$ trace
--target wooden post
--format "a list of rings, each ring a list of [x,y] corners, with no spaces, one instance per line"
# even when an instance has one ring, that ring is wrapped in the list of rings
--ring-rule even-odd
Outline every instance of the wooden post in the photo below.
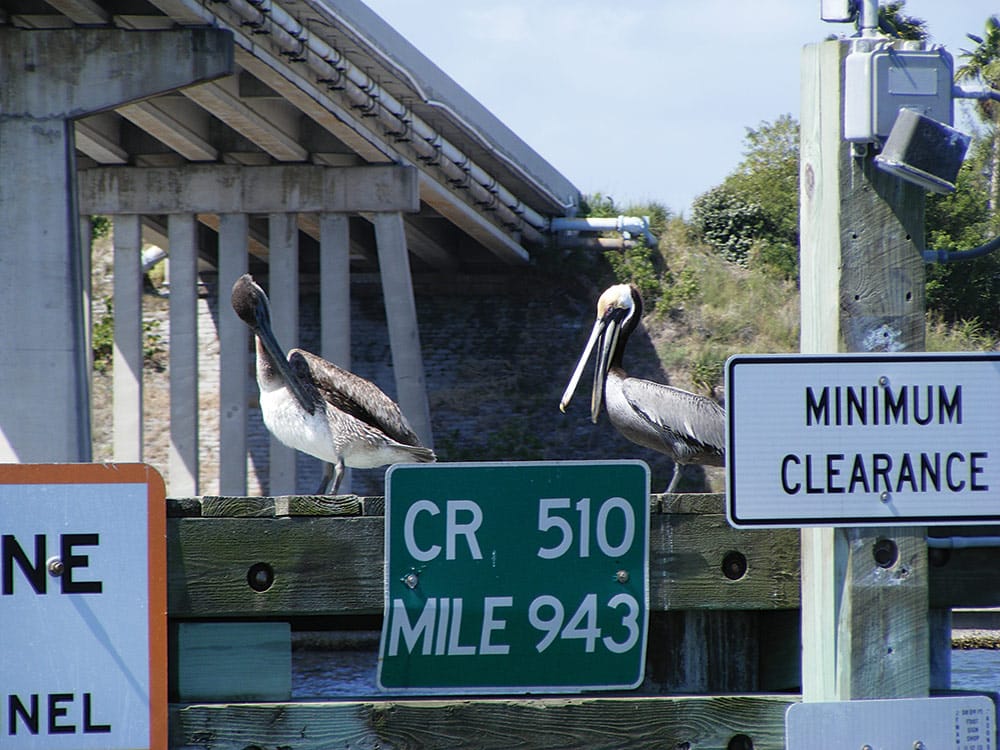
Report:
[[[849,41],[832,41],[805,47],[802,59],[801,186],[801,349],[805,354],[844,351],[922,351],[924,347],[924,268],[920,253],[923,243],[924,191],[875,169],[870,149],[858,154],[841,138],[844,96],[843,69]],[[803,698],[810,701],[870,698],[923,697],[928,694],[930,669],[925,529],[917,528],[819,529],[802,531]],[[888,550],[891,564],[880,566],[875,552]]]

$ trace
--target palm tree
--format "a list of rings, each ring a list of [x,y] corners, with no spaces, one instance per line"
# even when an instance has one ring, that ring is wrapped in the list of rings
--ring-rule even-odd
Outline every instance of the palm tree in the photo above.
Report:
[[[981,37],[968,32],[967,37],[978,45],[972,51],[962,50],[961,58],[966,62],[958,68],[955,75],[956,81],[967,80],[995,89],[1000,89],[1000,17],[995,15],[988,18],[985,24],[985,34]],[[978,112],[990,129],[992,158],[990,166],[989,197],[991,212],[995,211],[1000,202],[1000,131],[1000,102],[989,99],[978,99],[976,105]]]
[[[906,0],[895,0],[879,6],[879,29],[888,36],[898,39],[920,41],[926,39],[928,35],[926,20],[912,16],[903,15]]]

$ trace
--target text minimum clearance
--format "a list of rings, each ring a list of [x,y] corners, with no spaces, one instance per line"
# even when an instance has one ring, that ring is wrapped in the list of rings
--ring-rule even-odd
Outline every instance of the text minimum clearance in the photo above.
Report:
[[[780,461],[779,475],[782,490],[789,495],[807,494],[898,493],[906,492],[919,493],[935,492],[944,493],[988,492],[990,488],[985,478],[989,456],[988,451],[896,453],[870,453],[786,454]]]

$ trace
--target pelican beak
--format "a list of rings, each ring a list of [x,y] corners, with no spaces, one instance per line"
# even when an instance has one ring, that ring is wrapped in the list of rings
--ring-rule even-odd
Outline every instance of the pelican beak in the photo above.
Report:
[[[592,350],[603,329],[604,325],[602,320],[598,319],[595,323],[588,341],[581,355],[570,380],[563,394],[560,404],[560,411],[565,412],[566,408],[574,394]]]
[[[617,346],[620,328],[620,324],[616,317],[608,316],[602,322],[602,332],[599,351],[595,365],[591,404],[591,418],[593,423],[597,423],[604,395],[605,382],[610,365],[611,354]]]
[[[280,347],[271,329],[265,313],[264,315],[258,314],[258,326],[256,332],[259,341],[271,361],[278,371],[281,377],[290,389],[301,406],[310,414],[314,413],[315,408],[311,400],[307,395],[299,376],[295,373]]]

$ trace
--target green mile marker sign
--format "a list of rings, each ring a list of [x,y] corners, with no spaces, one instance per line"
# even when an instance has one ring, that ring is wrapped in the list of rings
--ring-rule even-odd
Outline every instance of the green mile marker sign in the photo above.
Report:
[[[631,689],[643,681],[648,619],[649,469],[640,461],[398,464],[386,473],[385,607],[378,670],[378,686],[385,691],[432,693],[532,693]]]

